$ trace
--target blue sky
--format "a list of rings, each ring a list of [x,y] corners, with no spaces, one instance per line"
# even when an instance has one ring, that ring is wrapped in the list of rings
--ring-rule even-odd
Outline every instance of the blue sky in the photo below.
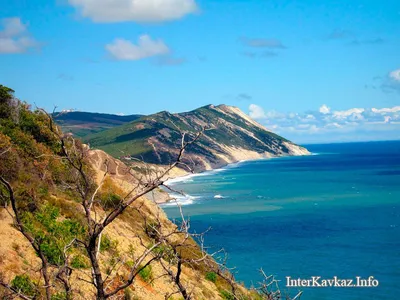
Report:
[[[218,1],[196,0],[15,0],[4,2],[0,15],[0,83],[15,89],[17,97],[50,110],[56,105],[61,109],[130,114],[135,113],[148,114],[163,110],[174,112],[186,111],[211,103],[237,106],[270,129],[298,142],[319,142],[388,139],[400,139],[400,1],[353,0],[317,1],[222,0]]]

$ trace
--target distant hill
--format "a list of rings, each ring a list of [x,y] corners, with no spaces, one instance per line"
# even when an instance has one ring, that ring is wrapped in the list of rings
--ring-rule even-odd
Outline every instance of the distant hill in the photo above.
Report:
[[[235,107],[224,105],[215,106],[209,105],[189,112],[172,114],[166,111],[147,116],[143,116],[129,123],[87,136],[83,140],[92,147],[101,149],[116,157],[128,159],[133,158],[143,159],[145,162],[159,164],[169,164],[176,158],[180,144],[180,132],[184,131],[194,133],[200,131],[202,127],[207,128],[200,140],[188,148],[185,157],[188,164],[195,165],[195,170],[199,171],[211,169],[242,160],[253,159],[265,157],[289,155],[304,155],[310,153],[304,148],[299,146],[272,132],[253,120],[239,109]]]
[[[106,130],[123,124],[128,123],[141,117],[141,115],[131,115],[123,116],[111,114],[98,113],[82,112],[57,112],[53,114],[55,120],[62,128],[64,132],[69,132],[74,134],[74,135],[82,138],[89,134],[91,134]]]

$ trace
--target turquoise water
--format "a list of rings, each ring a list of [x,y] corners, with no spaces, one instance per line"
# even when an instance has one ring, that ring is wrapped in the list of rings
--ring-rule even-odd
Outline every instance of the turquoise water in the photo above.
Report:
[[[261,280],[258,269],[262,267],[266,273],[276,275],[281,281],[281,288],[294,294],[299,288],[286,288],[286,276],[306,279],[313,275],[328,279],[337,276],[344,279],[373,276],[379,281],[379,286],[374,288],[301,288],[304,292],[302,299],[398,299],[400,294],[400,142],[373,142],[363,143],[320,145],[308,145],[308,149],[317,155],[313,156],[281,158],[240,163],[223,169],[187,178],[183,181],[172,183],[175,189],[183,190],[188,196],[179,200],[184,204],[184,211],[191,219],[192,229],[199,232],[211,226],[212,230],[207,234],[206,241],[208,246],[217,248],[222,247],[229,253],[229,265],[236,268],[236,278],[249,286]],[[170,218],[177,217],[176,207],[164,206]]]

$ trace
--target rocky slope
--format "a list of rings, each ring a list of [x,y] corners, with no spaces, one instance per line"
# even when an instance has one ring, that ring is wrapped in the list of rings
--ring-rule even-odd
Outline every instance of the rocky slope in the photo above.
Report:
[[[152,241],[142,234],[144,226],[134,209],[139,207],[143,214],[156,216],[161,220],[163,228],[171,228],[175,226],[167,217],[163,211],[150,199],[161,197],[162,191],[156,191],[154,195],[147,195],[134,204],[131,210],[109,227],[105,232],[115,246],[114,250],[101,253],[102,261],[106,266],[117,253],[122,257],[124,253],[128,253],[133,246],[135,253],[140,253],[146,251],[146,245],[150,245]],[[35,270],[40,269],[40,262],[29,243],[24,237],[13,225],[13,220],[7,209],[0,207],[0,252],[0,279],[10,283],[18,274],[26,274],[33,280],[38,280],[39,276]],[[182,299],[177,295],[175,295],[176,289],[170,279],[166,277],[160,263],[154,262],[151,268],[152,281],[150,282],[139,276],[125,294],[112,299],[145,299],[164,300],[166,295],[171,294],[170,299]],[[109,165],[107,178],[122,191],[127,192],[137,183],[134,176],[129,175],[129,167],[100,150],[91,150],[88,155],[99,184],[105,172],[104,166],[106,161]],[[182,281],[192,293],[192,299],[225,299],[223,292],[228,286],[220,278],[216,283],[206,279],[206,272],[198,266],[184,265],[182,269]],[[74,287],[74,299],[95,299],[95,291],[91,284],[81,279],[89,277],[90,269],[86,268],[74,269],[71,279],[71,283]],[[67,211],[79,212],[79,205],[61,194],[52,195],[49,202],[61,209],[61,218],[68,218]],[[256,293],[238,285],[237,287],[247,299],[259,299]],[[121,277],[126,276],[122,268],[116,272]],[[0,297],[8,293],[0,287]]]
[[[215,106],[209,105],[189,112],[173,114],[165,111],[153,115],[145,116],[126,124],[96,134],[85,136],[85,141],[93,147],[101,149],[116,157],[121,157],[128,160],[132,158],[141,159],[149,163],[167,165],[176,159],[181,141],[181,132],[188,132],[194,134],[204,128],[205,130],[201,138],[187,149],[185,160],[196,172],[216,168],[231,163],[243,160],[290,155],[306,155],[310,153],[306,149],[291,142],[280,136],[275,134],[253,120],[239,109],[235,107],[224,105]]]

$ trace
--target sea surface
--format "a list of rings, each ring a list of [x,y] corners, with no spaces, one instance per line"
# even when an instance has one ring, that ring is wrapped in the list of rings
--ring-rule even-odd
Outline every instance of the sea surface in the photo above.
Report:
[[[277,158],[239,163],[220,169],[170,182],[174,189],[183,190],[187,195],[178,197],[183,206],[185,215],[190,216],[192,230],[199,232],[211,227],[206,237],[206,244],[214,249],[222,247],[229,253],[228,265],[234,267],[237,280],[244,282],[248,288],[262,280],[258,270],[262,267],[267,274],[273,274],[281,281],[280,287],[294,295],[299,288],[286,288],[286,276],[305,279],[315,275],[327,279],[337,276],[342,279],[352,279],[358,276],[365,278],[372,276],[379,281],[379,287],[345,288],[301,288],[304,300],[346,299],[400,299],[400,141],[339,144],[305,145],[314,154],[310,156]],[[163,207],[171,220],[178,217],[176,206],[168,204]]]

